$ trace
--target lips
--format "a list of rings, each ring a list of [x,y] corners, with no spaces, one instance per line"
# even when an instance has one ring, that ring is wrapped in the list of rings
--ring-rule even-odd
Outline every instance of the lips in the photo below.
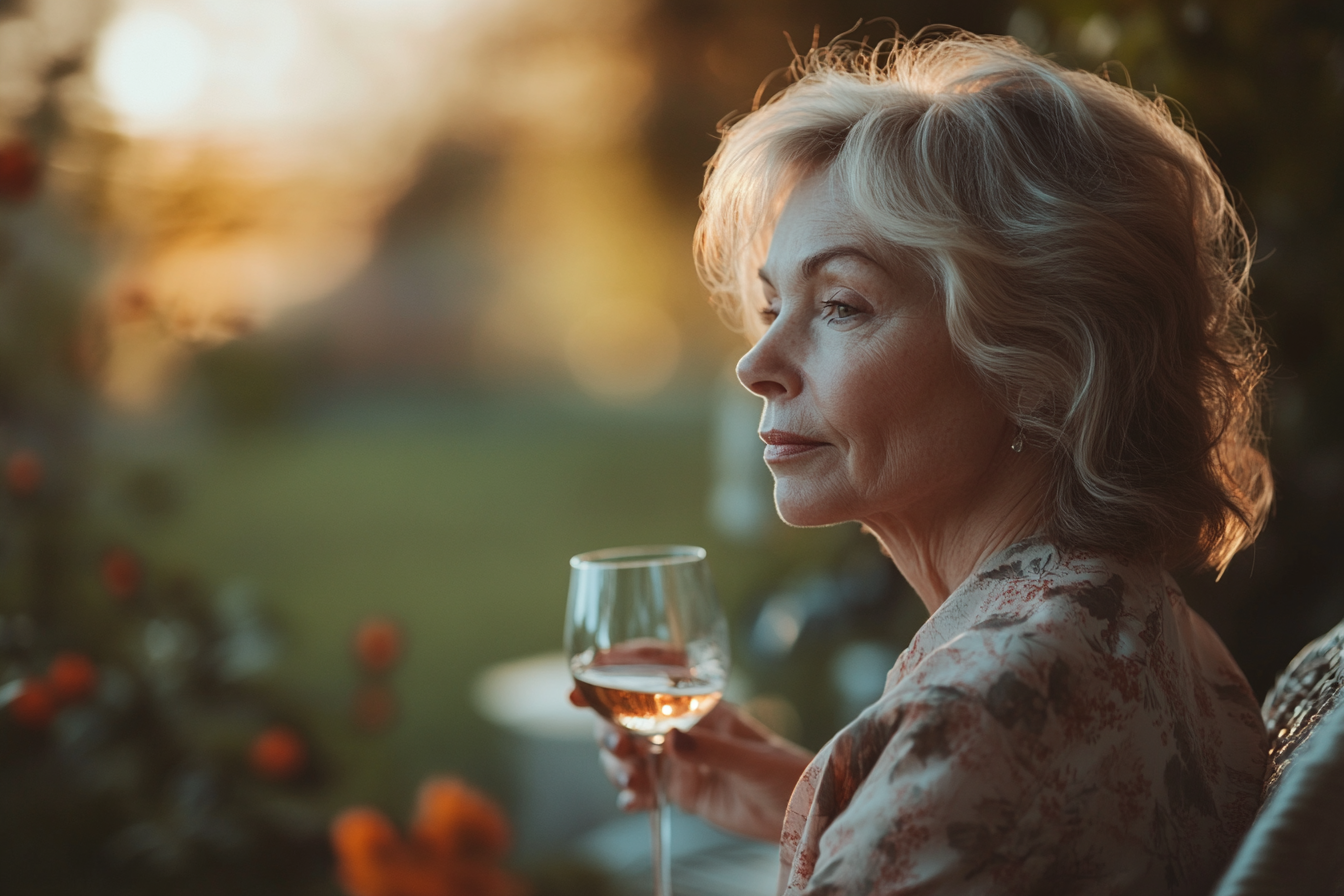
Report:
[[[759,433],[760,437],[766,444],[764,458],[767,463],[781,461],[801,456],[829,444],[797,434],[780,430],[770,430]]]

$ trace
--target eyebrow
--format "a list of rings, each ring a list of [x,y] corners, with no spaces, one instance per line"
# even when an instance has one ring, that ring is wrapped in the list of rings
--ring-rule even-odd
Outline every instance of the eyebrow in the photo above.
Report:
[[[804,279],[811,279],[825,265],[836,258],[845,257],[856,257],[875,265],[878,264],[868,252],[853,246],[838,246],[817,252],[805,259],[800,267]],[[759,278],[773,288],[773,284],[763,267],[758,270]]]

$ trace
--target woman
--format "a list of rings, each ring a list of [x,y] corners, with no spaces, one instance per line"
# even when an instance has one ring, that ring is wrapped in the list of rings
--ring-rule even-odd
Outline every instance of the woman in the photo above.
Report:
[[[717,299],[740,313],[756,343],[737,366],[742,383],[766,402],[760,429],[782,519],[799,527],[862,521],[932,613],[888,676],[883,696],[812,758],[725,706],[673,744],[669,791],[681,806],[727,828],[782,843],[782,893],[1203,893],[1218,875],[1258,807],[1266,738],[1250,687],[1216,636],[1187,606],[1166,569],[1225,566],[1260,529],[1273,490],[1257,424],[1264,351],[1247,305],[1249,245],[1220,178],[1196,140],[1157,102],[1092,74],[1066,71],[1009,40],[956,33],[866,48],[826,47],[799,61],[793,85],[727,130],[708,174],[696,247],[702,275]],[[650,794],[637,743],[606,728],[602,757],[627,809],[646,808]]]

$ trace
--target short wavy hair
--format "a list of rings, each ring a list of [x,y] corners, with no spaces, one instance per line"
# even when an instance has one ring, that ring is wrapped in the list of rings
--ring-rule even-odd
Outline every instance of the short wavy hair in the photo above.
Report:
[[[1252,245],[1225,183],[1194,134],[1165,104],[1096,74],[1068,70],[1009,39],[945,31],[892,38],[873,47],[839,42],[796,58],[790,84],[752,112],[722,128],[722,142],[709,164],[695,239],[696,265],[711,294],[750,334],[762,301],[757,273],[788,192],[804,177],[823,172],[833,180],[877,244],[911,253],[938,286],[953,344],[1034,448],[1050,453],[1053,491],[1045,500],[1046,533],[1062,545],[1128,555],[1157,553],[1169,568],[1225,568],[1233,555],[1254,540],[1267,517],[1273,489],[1261,425],[1266,349],[1248,302]]]

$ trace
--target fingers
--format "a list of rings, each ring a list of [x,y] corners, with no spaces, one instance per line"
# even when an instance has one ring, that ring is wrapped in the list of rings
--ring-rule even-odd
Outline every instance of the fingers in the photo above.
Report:
[[[621,758],[608,751],[604,750],[599,753],[604,772],[618,789],[617,802],[618,807],[626,811],[638,811],[650,809],[654,802],[650,778],[647,771],[647,761],[642,757]]]
[[[753,731],[751,737],[745,738],[697,728],[694,734],[678,731],[674,732],[671,742],[672,752],[678,760],[708,767],[717,771],[751,780],[781,779],[795,782],[812,758],[807,751],[776,737],[766,741]]]
[[[778,736],[768,728],[738,706],[727,702],[721,702],[694,727],[697,732],[710,731],[745,740],[768,741],[777,740]]]
[[[667,749],[669,797],[684,809],[702,814],[719,802],[729,801],[725,788],[735,791],[742,786],[760,796],[756,801],[770,804],[770,817],[781,813],[790,793],[811,758],[811,753],[778,737],[731,706],[724,706],[722,712],[712,713],[690,734],[676,730],[669,736]],[[650,810],[655,804],[649,761],[649,742],[603,720],[594,727],[603,772],[618,790],[617,806],[629,812]]]
[[[618,790],[617,804],[621,809],[632,812],[650,809],[654,801],[647,771],[647,759],[641,747],[643,742],[604,720],[598,719],[595,725],[595,737],[599,746],[599,758],[605,774]],[[574,687],[569,694],[569,700],[574,706],[587,707],[587,701],[578,689]]]
[[[607,777],[619,791],[617,798],[618,807],[626,811],[642,811],[652,808],[654,801],[648,769],[647,745],[642,740],[602,720],[596,724],[595,735],[599,745],[599,760]]]
[[[670,741],[672,762],[669,783],[669,797],[685,810],[710,819],[721,826],[756,839],[777,842],[790,797],[811,758],[807,751],[780,739],[740,738],[711,731],[701,731],[699,727],[689,734],[678,732]]]
[[[637,738],[624,730],[600,719],[596,724],[594,735],[601,749],[623,758],[642,755],[646,746],[642,738]]]

